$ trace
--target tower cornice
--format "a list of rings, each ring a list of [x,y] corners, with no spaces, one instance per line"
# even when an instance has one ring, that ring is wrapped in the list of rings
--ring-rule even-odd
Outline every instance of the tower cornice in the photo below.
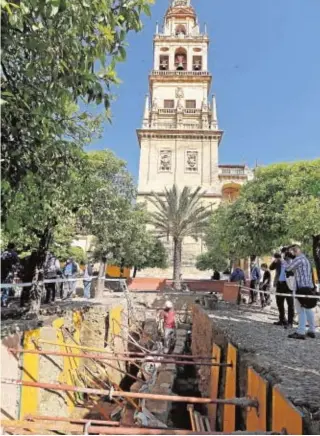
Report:
[[[162,130],[149,128],[150,129],[137,129],[137,134],[140,147],[142,138],[155,139],[153,138],[162,139],[184,139],[189,140],[200,139],[213,139],[218,140],[218,146],[222,138],[224,132],[220,130],[205,130],[201,129],[193,130],[184,130],[176,129],[170,130],[160,129]]]

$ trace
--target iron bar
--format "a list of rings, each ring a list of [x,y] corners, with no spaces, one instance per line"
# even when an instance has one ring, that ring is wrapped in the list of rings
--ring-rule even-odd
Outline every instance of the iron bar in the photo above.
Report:
[[[135,380],[135,381],[144,382],[142,383],[146,382],[144,380],[129,373],[117,367],[110,364],[109,362],[105,362],[105,366],[106,365],[115,370]],[[66,329],[64,329],[66,332],[74,342],[75,344],[73,347],[72,345],[69,347],[74,348],[81,348],[79,349],[86,348],[87,347],[83,347],[79,344],[77,342],[72,336]],[[85,369],[90,373],[91,372],[88,367],[84,365]],[[92,376],[96,377],[95,375],[91,373]],[[112,355],[111,352],[110,355]]]
[[[97,434],[124,435],[168,435],[205,434],[220,434],[218,433],[195,433],[191,431],[185,430],[158,429],[134,427],[118,427],[96,426],[91,425],[88,430],[88,434],[92,434],[97,435]],[[70,434],[72,433],[83,434],[83,425],[75,424],[67,424],[59,425],[59,423],[29,422],[31,421],[16,421],[4,420],[2,423],[2,427],[6,429],[17,428],[38,430],[38,434],[40,434],[40,430],[46,429],[46,431],[58,431],[59,433]]]
[[[285,433],[267,432],[252,432],[242,431],[229,433],[215,432],[195,432],[183,429],[159,429],[151,428],[129,427],[117,427],[95,426],[92,425],[88,430],[88,434],[115,435],[192,435],[190,434],[199,435],[265,435],[270,435],[283,434]],[[39,430],[38,431],[37,435],[41,429],[45,426],[45,423],[40,422],[20,421],[3,420],[2,423],[2,427],[8,429],[12,428],[31,429]],[[80,430],[79,425],[72,424],[73,428],[69,425],[63,428],[53,423],[48,427],[53,431],[57,431],[61,433],[65,430],[69,430],[68,434],[77,432],[83,435],[83,425]],[[39,426],[42,425],[42,428]]]
[[[59,356],[81,358],[89,358],[97,360],[108,360],[130,362],[149,362],[165,364],[191,365],[206,366],[232,367],[232,363],[218,363],[198,361],[189,361],[162,359],[163,360],[152,359],[148,357],[147,359],[140,358],[124,357],[102,356],[101,355],[78,353],[79,354],[58,351],[46,350],[28,350],[20,348],[8,348],[8,352],[9,351],[14,354],[24,353],[27,354],[52,355]]]
[[[246,397],[242,398],[220,399],[204,398],[183,396],[155,394],[140,392],[133,392],[106,390],[102,390],[87,388],[81,388],[64,384],[56,384],[25,381],[12,379],[2,378],[0,383],[7,384],[11,384],[21,386],[25,386],[41,388],[51,390],[76,392],[96,395],[107,396],[111,399],[114,397],[137,399],[144,399],[184,403],[203,404],[214,404],[235,405],[241,407],[258,407],[258,400]]]
[[[169,354],[153,352],[150,350],[148,350],[148,353],[142,352],[113,352],[107,351],[103,348],[95,347],[90,347],[79,344],[71,335],[65,328],[62,329],[68,334],[75,344],[75,345],[70,344],[66,344],[65,347],[72,348],[81,349],[90,351],[94,351],[113,356],[126,356],[130,357],[134,356],[145,357],[153,356],[166,357],[173,357],[190,359],[194,359],[194,358],[202,360],[216,360],[216,358],[211,356],[202,356],[204,355],[197,356],[181,354]],[[33,342],[35,343],[43,343],[53,345],[62,345],[58,343],[53,341],[48,341],[40,339]],[[123,336],[117,335],[115,336],[123,338],[121,337]]]
[[[101,362],[97,362],[93,359],[89,357],[90,362],[91,360],[99,370],[100,374],[102,374],[101,373],[100,369],[105,371],[105,374],[107,377],[112,386],[114,386],[118,389],[121,390],[119,385],[111,381],[105,368],[103,364],[108,365],[112,368],[119,369],[115,367],[114,367],[108,362],[104,362],[104,364]],[[71,339],[78,347],[78,343],[67,329],[63,328],[66,333],[68,334]],[[134,408],[138,410],[140,408],[139,407],[133,400],[129,399],[128,400],[128,401]],[[113,400],[117,403],[115,404],[121,405],[121,403],[116,399]],[[108,385],[103,381],[101,382],[106,385]],[[85,354],[86,357],[89,354]],[[86,369],[88,370],[88,366]],[[143,382],[145,381],[141,379]]]
[[[99,420],[71,418],[59,417],[55,416],[33,415],[27,415],[23,418],[26,420],[32,420],[39,421],[43,420],[47,421],[62,422],[78,424],[85,424],[89,422],[94,425],[96,424],[101,426],[105,425],[112,426],[120,426],[120,422],[108,420]]]

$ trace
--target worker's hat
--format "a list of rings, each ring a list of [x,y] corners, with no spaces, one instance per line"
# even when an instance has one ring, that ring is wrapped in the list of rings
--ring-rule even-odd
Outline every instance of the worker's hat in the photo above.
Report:
[[[168,300],[167,302],[166,300],[164,307],[168,309],[174,308],[173,307],[173,303],[172,302]]]

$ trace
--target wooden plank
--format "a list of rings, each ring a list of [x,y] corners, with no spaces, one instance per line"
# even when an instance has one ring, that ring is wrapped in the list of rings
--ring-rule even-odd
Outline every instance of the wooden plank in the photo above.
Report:
[[[220,367],[218,366],[211,367],[210,388],[210,398],[214,399],[218,398],[218,392],[220,372]],[[216,426],[217,406],[216,404],[212,404],[208,406],[208,411],[211,430],[215,432]],[[212,352],[212,356],[215,358],[214,363],[221,363],[221,351],[220,347],[213,343]]]
[[[227,367],[226,371],[225,392],[224,398],[227,399],[236,397],[236,391],[237,369],[237,349],[233,345],[229,343],[227,350],[227,363],[232,363],[232,367]],[[223,431],[227,433],[234,432],[235,430],[235,409],[236,409],[234,405],[224,405],[223,422]]]
[[[278,388],[274,387],[272,391],[272,431],[280,433],[284,430],[286,431],[286,434],[299,435],[303,435],[303,416],[293,405],[289,400],[284,397]]]
[[[258,409],[252,407],[247,409],[246,424],[246,430],[254,432],[259,431],[263,432],[267,430],[267,387],[268,383],[261,377],[249,366],[247,374],[247,397],[251,397],[257,399],[259,403]]]

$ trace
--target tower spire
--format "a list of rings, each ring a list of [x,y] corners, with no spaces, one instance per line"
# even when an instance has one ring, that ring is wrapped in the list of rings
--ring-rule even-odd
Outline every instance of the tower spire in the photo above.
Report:
[[[147,94],[145,98],[145,106],[143,120],[143,128],[148,128],[149,126],[149,95]]]

